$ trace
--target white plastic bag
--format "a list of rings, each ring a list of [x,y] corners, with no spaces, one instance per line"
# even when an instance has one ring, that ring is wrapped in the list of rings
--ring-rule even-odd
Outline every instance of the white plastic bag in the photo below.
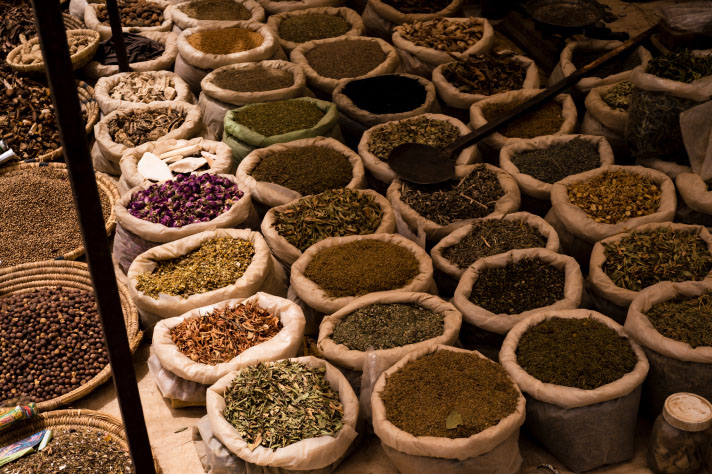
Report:
[[[712,100],[694,107],[680,114],[680,124],[683,141],[690,160],[691,168],[696,174],[700,175],[702,179],[707,180],[712,178],[712,121],[708,119],[712,114]]]

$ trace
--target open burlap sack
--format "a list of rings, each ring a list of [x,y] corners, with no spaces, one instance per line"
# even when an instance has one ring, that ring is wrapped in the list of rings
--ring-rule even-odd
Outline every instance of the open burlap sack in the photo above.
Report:
[[[295,10],[284,12],[270,16],[267,23],[278,35],[280,44],[285,52],[288,54],[302,43],[293,42],[279,37],[279,27],[282,22],[289,18],[304,15],[323,15],[338,16],[346,20],[351,27],[348,31],[339,37],[348,36],[361,36],[364,31],[364,26],[360,15],[355,11],[350,8],[342,7],[318,7]]]
[[[579,266],[573,258],[550,250],[538,248],[512,250],[506,253],[498,254],[478,260],[465,271],[454,293],[453,304],[461,311],[464,321],[487,331],[503,335],[507,334],[516,324],[532,315],[553,310],[577,309],[580,305],[584,289],[584,280]],[[473,285],[481,273],[487,269],[503,267],[510,263],[516,263],[522,260],[536,258],[564,272],[565,276],[564,291],[564,297],[551,305],[534,309],[517,314],[510,314],[504,313],[496,314],[474,303],[470,299]]]
[[[398,210],[403,219],[411,229],[424,229],[428,240],[437,242],[456,229],[471,223],[474,219],[465,219],[453,222],[444,226],[428,219],[421,215],[401,199],[401,192],[405,183],[399,178],[395,178],[388,188],[387,196],[394,208]],[[516,182],[513,177],[499,168],[482,162],[481,164],[456,167],[455,179],[461,179],[466,177],[478,167],[483,166],[496,174],[500,185],[504,193],[495,203],[491,216],[507,214],[518,210],[520,203],[520,193]]]
[[[159,57],[152,59],[128,64],[131,72],[163,71],[170,71],[172,68],[178,54],[177,37],[176,33],[147,31],[138,34],[145,37],[160,43],[164,46],[164,51]],[[112,76],[120,72],[118,65],[104,65],[97,61],[93,60],[83,67],[82,72],[89,78],[95,80],[104,77]]]
[[[505,146],[500,150],[499,161],[500,168],[512,175],[516,181],[522,193],[533,198],[549,200],[553,185],[539,180],[530,175],[521,173],[518,168],[512,161],[512,157],[519,153],[541,149],[546,149],[550,146],[564,144],[576,138],[596,144],[598,148],[600,166],[614,165],[614,153],[606,139],[602,137],[587,135],[559,135],[557,136],[543,136],[511,143]]]
[[[271,208],[262,220],[261,231],[272,252],[279,261],[287,266],[293,264],[303,253],[296,247],[287,241],[283,236],[279,234],[275,228],[276,218],[276,214],[286,210],[299,202],[303,198],[299,198],[295,200],[283,205]],[[381,222],[373,234],[395,234],[396,224],[391,205],[387,199],[375,191],[368,189],[362,189],[357,192],[363,195],[370,196],[378,205],[382,212]]]
[[[194,309],[229,299],[250,297],[259,291],[282,297],[286,295],[286,276],[281,266],[272,256],[266,243],[259,233],[245,229],[217,229],[196,234],[152,248],[138,256],[131,265],[127,274],[130,293],[145,324],[152,326],[160,320],[180,315]],[[157,265],[157,261],[181,257],[198,248],[206,241],[220,237],[228,237],[246,239],[254,245],[255,253],[243,276],[233,284],[219,289],[186,297],[161,294],[155,299],[135,289],[137,275],[153,271]]]
[[[622,137],[628,117],[627,111],[623,111],[612,108],[602,99],[610,90],[618,85],[618,83],[614,83],[596,87],[590,90],[585,100],[586,111],[598,122],[612,133],[616,137]]]
[[[443,350],[473,354],[479,357],[485,357],[478,352],[440,345],[424,347],[416,351],[411,351],[380,376],[374,388],[371,398],[373,413],[373,425],[375,433],[379,438],[386,454],[395,465],[399,472],[411,474],[454,474],[466,472],[473,474],[513,474],[519,472],[522,463],[518,443],[519,430],[525,419],[525,399],[517,386],[513,383],[519,395],[516,410],[495,425],[467,438],[457,438],[453,439],[428,436],[415,436],[398,428],[387,419],[386,408],[381,398],[388,377],[412,361],[434,352]]]
[[[127,33],[158,32],[168,32],[172,30],[173,26],[173,22],[170,15],[166,10],[171,3],[163,0],[145,0],[151,3],[155,3],[163,9],[163,15],[164,19],[161,25],[148,27],[126,26],[122,26],[122,32]],[[101,3],[88,3],[84,11],[84,22],[87,28],[97,31],[100,35],[102,41],[109,39],[112,35],[111,27],[109,23],[101,23],[97,17],[97,7]]]
[[[344,410],[342,420],[343,426],[335,436],[323,436],[302,440],[282,448],[271,449],[261,446],[251,449],[239,433],[223,416],[225,405],[224,394],[231,384],[237,372],[231,372],[220,379],[208,389],[206,400],[208,418],[215,437],[230,451],[244,462],[244,466],[240,466],[239,472],[246,472],[268,474],[292,474],[297,471],[307,474],[327,474],[333,472],[346,455],[357,436],[356,427],[359,409],[359,402],[352,388],[339,370],[324,360],[310,356],[289,359],[309,366],[326,368],[325,378],[333,390],[338,392]]]
[[[269,16],[286,12],[315,8],[326,7],[341,7],[346,3],[345,0],[260,0],[260,2]]]
[[[614,382],[589,390],[544,383],[528,374],[517,362],[517,347],[522,336],[529,328],[554,317],[581,319],[593,318],[614,330],[622,337],[628,337],[623,327],[604,315],[590,310],[578,309],[577,310],[551,311],[534,315],[520,322],[510,330],[502,346],[499,357],[501,363],[523,392],[527,394],[526,427],[555,457],[573,471],[586,471],[600,466],[625,461],[634,455],[635,428],[641,392],[641,386],[648,372],[649,364],[641,347],[632,340],[628,340],[638,359],[633,370]]]
[[[200,137],[188,140],[182,139],[171,139],[154,142],[149,142],[129,150],[122,156],[120,162],[121,175],[118,185],[119,191],[122,195],[136,186],[147,186],[153,183],[145,178],[138,172],[137,164],[146,152],[150,152],[158,156],[189,147],[195,147],[195,152],[204,151],[212,154],[217,157],[206,172],[217,174],[230,174],[232,170],[232,156],[229,147],[222,142],[206,140]]]
[[[328,95],[331,95],[336,87],[347,78],[341,79],[336,79],[320,75],[311,67],[305,55],[315,47],[321,44],[326,44],[334,42],[353,41],[368,41],[377,43],[381,48],[383,52],[386,56],[382,63],[377,66],[366,74],[358,77],[362,78],[395,72],[399,64],[398,56],[394,48],[390,44],[383,40],[377,38],[354,36],[345,36],[343,37],[331,38],[306,42],[301,44],[290,52],[290,61],[302,67],[306,76],[309,87]],[[339,58],[344,61],[348,61],[350,58]]]
[[[190,1],[182,1],[169,6],[167,11],[176,26],[182,30],[203,26],[209,26],[214,28],[219,27],[229,27],[234,26],[238,22],[230,20],[199,20],[190,16],[181,9],[192,2]],[[250,18],[243,21],[261,22],[265,22],[265,11],[261,4],[255,0],[237,0],[235,1],[245,7],[251,14]]]
[[[464,0],[454,0],[443,9],[434,13],[423,13],[415,14],[403,13],[381,0],[368,0],[362,16],[368,36],[377,36],[384,39],[390,40],[395,27],[404,23],[410,23],[417,20],[428,20],[445,17],[457,17],[464,3]]]
[[[362,159],[365,167],[377,180],[388,185],[398,177],[392,170],[386,161],[381,160],[369,151],[369,146],[372,134],[380,128],[388,124],[388,122],[382,124],[376,125],[365,131],[358,146],[358,152]],[[481,160],[476,144],[463,149],[458,155],[455,162],[456,166],[470,165]],[[426,113],[421,115],[433,120],[445,121],[457,127],[460,131],[460,135],[465,135],[471,132],[470,128],[458,119],[442,114]],[[409,117],[393,122],[404,122],[415,117]]]
[[[677,176],[675,180],[677,189],[686,205],[695,211],[705,214],[712,215],[712,191],[708,191],[708,186],[699,174],[689,173],[682,173]]]
[[[512,91],[496,94],[473,104],[470,108],[470,124],[473,129],[481,127],[488,123],[484,116],[482,110],[489,105],[498,104],[517,103],[521,103],[539,94],[542,91],[538,89],[521,89],[523,90]],[[577,112],[576,107],[570,95],[566,94],[559,94],[553,100],[562,107],[561,113],[563,120],[561,127],[557,132],[551,135],[565,135],[575,133],[577,125]],[[495,132],[482,140],[497,151],[507,144],[513,141],[522,140],[519,138],[511,138]]]
[[[112,90],[126,79],[132,72],[120,73],[111,76],[99,78],[94,88],[95,96],[103,114],[108,114],[115,110],[119,110],[131,108],[138,103],[154,103],[152,102],[135,102],[117,99],[111,97]],[[170,100],[191,103],[195,100],[187,84],[179,77],[175,73],[168,71],[147,71],[141,74],[151,78],[157,82],[167,80],[168,87],[175,90],[175,96]]]

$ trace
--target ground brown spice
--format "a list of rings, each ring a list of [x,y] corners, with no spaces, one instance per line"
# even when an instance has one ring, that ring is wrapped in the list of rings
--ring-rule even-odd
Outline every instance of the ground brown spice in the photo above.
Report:
[[[264,41],[264,37],[259,33],[243,28],[225,28],[221,29],[201,31],[193,34],[187,37],[188,43],[198,50],[208,54],[214,54],[221,55],[235,53],[249,50],[259,47]]]

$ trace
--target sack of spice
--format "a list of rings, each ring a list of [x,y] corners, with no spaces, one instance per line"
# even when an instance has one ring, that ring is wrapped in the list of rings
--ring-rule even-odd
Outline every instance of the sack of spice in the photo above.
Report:
[[[496,150],[500,150],[505,145],[512,141],[550,135],[563,135],[575,133],[577,125],[577,112],[576,107],[570,95],[566,94],[559,94],[554,99],[535,109],[526,113],[505,127],[483,139],[484,142]],[[524,89],[496,94],[473,104],[470,109],[470,126],[474,129],[484,126],[492,119],[508,112],[527,100],[539,94],[542,90],[534,89]]]
[[[650,371],[643,388],[642,402],[649,414],[654,416],[661,412],[665,399],[674,393],[691,392],[712,399],[712,331],[709,324],[712,319],[712,285],[709,281],[676,283],[662,282],[646,288],[637,295],[629,307],[625,328],[632,338],[643,347],[650,364]]]
[[[280,206],[271,208],[262,220],[261,231],[275,257],[286,266],[290,266],[312,245],[326,238],[351,235],[386,234],[395,233],[396,225],[392,208],[387,199],[373,190],[365,189],[332,189],[319,194],[309,195]]]
[[[308,85],[314,90],[330,98],[335,88],[345,79],[361,77],[368,77],[395,72],[399,64],[398,56],[394,48],[387,42],[378,38],[345,36],[311,41],[302,44],[290,52],[290,61],[302,67],[306,76]]]
[[[371,397],[373,427],[387,456],[401,473],[416,474],[457,474],[465,472],[472,474],[514,474],[520,472],[522,461],[518,447],[519,430],[525,419],[525,399],[517,386],[500,365],[478,353],[443,345],[437,345],[410,352],[378,378]]]
[[[621,233],[597,242],[593,248],[590,259],[588,281],[589,293],[595,305],[612,317],[623,321],[627,315],[628,307],[641,290],[662,281],[678,282],[703,280],[712,277],[712,237],[705,227],[670,223],[648,223],[637,227],[626,233]]]
[[[309,41],[347,36],[361,36],[364,30],[364,26],[359,14],[350,8],[321,7],[289,11],[270,16],[267,23],[278,35],[281,46],[287,54],[300,45]]]
[[[349,452],[358,435],[356,430],[359,408],[359,402],[354,392],[340,371],[324,360],[309,356],[244,367],[223,377],[208,389],[206,400],[208,418],[215,437],[244,463],[236,472],[268,472],[276,474],[289,474],[296,471],[308,474],[332,473]],[[285,384],[294,387],[292,392],[283,389]],[[278,418],[274,413],[282,413]]]
[[[447,17],[457,17],[464,3],[464,0],[417,0],[413,1],[403,0],[368,0],[362,15],[367,35],[376,36],[390,41],[396,26],[417,21],[424,21]]]
[[[633,89],[633,85],[629,80],[601,86],[591,89],[585,100],[586,112],[582,121],[581,132],[585,134],[604,136],[612,143],[619,146],[624,146],[624,136],[625,126],[628,119],[628,110]]]
[[[712,215],[712,180],[705,181],[700,175],[693,173],[683,173],[676,176],[675,183],[678,191],[682,199],[687,206],[693,210],[706,215]]]
[[[286,276],[281,266],[271,254],[265,241],[259,233],[245,229],[218,229],[213,231],[206,231],[155,247],[139,255],[132,263],[128,272],[129,288],[133,300],[145,325],[151,327],[159,320],[180,315],[193,309],[229,299],[248,297],[260,291],[277,296],[286,296]]]
[[[532,59],[506,51],[499,51],[461,57],[454,62],[450,60],[435,67],[432,73],[432,80],[442,101],[449,106],[458,109],[469,109],[471,105],[492,95],[508,91],[522,89],[537,89],[541,86],[538,68]],[[488,71],[484,75],[483,70]]]
[[[96,99],[104,116],[116,110],[128,109],[139,103],[148,103],[168,101],[176,101],[192,103],[194,98],[186,82],[174,73],[169,71],[147,71],[143,72],[126,72],[99,78],[94,89]]]
[[[236,175],[242,187],[252,194],[254,201],[267,208],[284,205],[305,196],[321,193],[328,190],[341,188],[356,189],[366,188],[365,171],[360,157],[350,149],[335,139],[318,136],[314,138],[306,138],[272,145],[252,151],[240,162]]]
[[[520,322],[509,331],[499,355],[501,364],[527,396],[526,427],[557,459],[573,471],[580,472],[630,459],[634,454],[635,429],[641,393],[641,386],[648,372],[649,365],[642,348],[628,337],[622,326],[600,313],[583,309],[546,312],[534,315]]]
[[[178,29],[183,30],[202,26],[221,27],[230,27],[241,21],[265,22],[265,10],[257,0],[191,0],[185,1],[177,0],[181,3],[175,3],[167,8],[167,12]]]
[[[410,229],[424,228],[428,241],[437,242],[457,228],[470,224],[476,219],[492,215],[502,215],[517,211],[520,204],[520,193],[516,182],[511,175],[494,166],[482,163],[474,165],[458,166],[453,180],[433,185],[418,185],[396,178],[389,186],[387,196],[392,205],[400,214]]]
[[[260,2],[269,16],[288,12],[315,8],[328,7],[341,7],[347,2],[344,0],[260,0]]]
[[[165,101],[148,104],[136,104],[130,108],[115,111],[103,117],[94,127],[96,142],[91,154],[96,156],[97,152],[112,169],[102,171],[118,176],[121,172],[119,164],[121,157],[131,149],[149,142],[173,139],[189,139],[195,137],[201,129],[200,109],[195,105],[184,102]]]
[[[125,35],[125,40],[129,57],[129,67],[132,72],[161,71],[170,71],[178,55],[177,34],[169,32],[156,32],[149,31],[136,34],[158,44],[142,44]],[[109,40],[108,49],[113,52],[112,57],[99,61],[96,57],[81,70],[90,79],[113,76],[120,72],[111,40]]]
[[[119,11],[122,22],[122,32],[127,33],[154,32],[170,32],[173,27],[173,21],[166,11],[170,3],[164,0],[125,0],[118,4]],[[107,40],[112,36],[111,27],[109,23],[107,8],[104,3],[89,3],[84,11],[84,23],[88,28],[99,32],[102,40]]]
[[[431,20],[410,22],[394,27],[392,41],[399,55],[402,69],[406,72],[430,78],[435,67],[467,56],[485,54],[492,48],[495,39],[494,30],[486,18],[440,18]]]
[[[342,138],[338,121],[339,113],[334,103],[306,97],[246,105],[229,112],[225,115],[223,140],[232,150],[235,163],[239,164],[249,153],[256,149],[307,138],[324,137]]]
[[[441,114],[426,113],[421,115],[376,125],[365,131],[358,146],[358,152],[362,159],[365,167],[376,180],[387,185],[391,183],[398,177],[387,164],[388,156],[393,149],[402,143],[415,142],[434,146],[441,149],[452,143],[458,138],[471,132],[469,127],[455,118]],[[479,161],[479,153],[476,146],[472,145],[462,150],[458,155],[455,162],[456,166],[468,165]]]

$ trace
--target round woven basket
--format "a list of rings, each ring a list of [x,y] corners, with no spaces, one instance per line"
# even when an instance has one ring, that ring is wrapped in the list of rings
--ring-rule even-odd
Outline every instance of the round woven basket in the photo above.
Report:
[[[100,41],[100,36],[98,32],[88,29],[78,29],[66,31],[68,40],[75,37],[85,37],[89,38],[89,45],[73,54],[70,57],[73,69],[78,69],[89,63],[97,51]],[[23,52],[32,47],[39,44],[39,38],[35,37],[16,47],[7,55],[6,61],[9,67],[21,73],[28,74],[37,74],[44,73],[45,69],[45,62],[44,60],[30,64],[25,64],[21,62],[21,56]]]
[[[50,260],[19,265],[0,270],[0,297],[8,296],[38,288],[60,286],[94,292],[87,264],[79,262]],[[40,411],[51,410],[70,403],[86,396],[110,378],[112,373],[109,364],[88,382],[73,390],[60,396],[37,404]],[[120,297],[131,353],[135,351],[139,344],[143,335],[139,328],[138,312],[129,295],[128,287],[118,283]]]
[[[116,186],[113,180],[103,173],[95,172],[97,185],[100,193],[103,192],[107,197],[111,209],[109,217],[104,224],[108,236],[114,231],[116,224],[116,218],[114,210],[115,203],[119,199],[120,195]],[[27,162],[18,164],[0,168],[0,176],[23,169],[45,167],[67,171],[65,163]],[[85,250],[83,245],[80,246],[62,255],[57,257],[57,259],[74,260],[83,255]]]
[[[62,14],[65,27],[66,30],[71,30],[82,29],[86,28],[82,20],[67,13]]]

